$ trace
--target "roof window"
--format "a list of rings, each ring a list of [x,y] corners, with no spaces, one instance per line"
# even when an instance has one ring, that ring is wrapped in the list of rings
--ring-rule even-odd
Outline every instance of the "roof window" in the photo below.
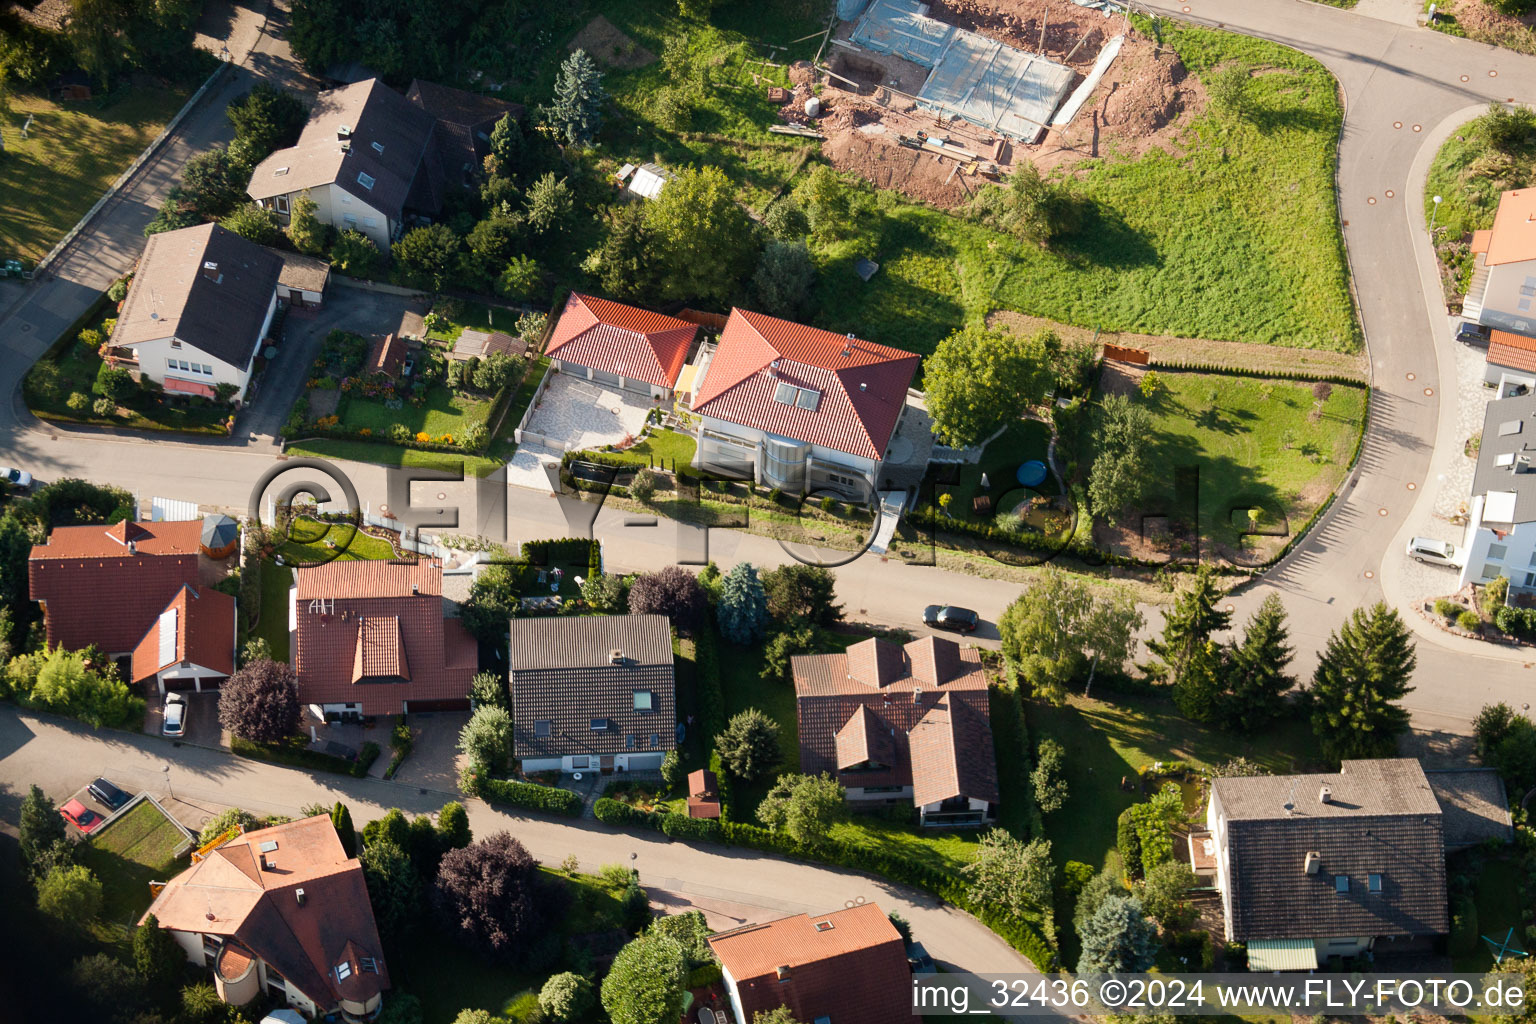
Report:
[[[540,738],[545,738],[551,736],[551,721],[547,720],[536,720],[534,723],[534,736]]]
[[[660,747],[660,736],[657,732],[650,735],[650,747]]]
[[[810,411],[816,411],[819,404],[820,392],[814,389],[801,388],[784,381],[779,381],[776,385],[774,396],[774,400],[782,404],[793,406]]]
[[[374,187],[376,179],[372,176],[364,172],[359,172],[357,179],[358,183],[363,187],[370,190]]]
[[[626,748],[633,749],[636,745],[635,736],[632,734],[626,734],[625,743]]]
[[[591,731],[606,731],[609,724],[608,719],[604,718],[591,718],[589,725]]]
[[[1346,875],[1337,875],[1334,880],[1335,884],[1335,889],[1337,893],[1348,893],[1350,890],[1350,878]]]
[[[288,174],[290,169],[288,166],[283,166],[278,168],[273,171],[273,176],[283,176]]]
[[[383,155],[384,151],[384,145],[376,141],[371,144],[373,150],[379,155]]]
[[[353,972],[352,967],[349,961],[344,961],[336,965],[335,970],[335,974],[338,981],[343,981],[350,977]]]
[[[652,691],[648,690],[637,690],[633,692],[633,708],[637,711],[644,711],[648,712],[654,710],[654,696]]]
[[[829,919],[816,922],[814,926],[817,932],[826,932],[834,929],[834,924]]]
[[[1374,893],[1380,893],[1383,889],[1383,875],[1379,873],[1370,873],[1367,878],[1368,884],[1368,891]]]

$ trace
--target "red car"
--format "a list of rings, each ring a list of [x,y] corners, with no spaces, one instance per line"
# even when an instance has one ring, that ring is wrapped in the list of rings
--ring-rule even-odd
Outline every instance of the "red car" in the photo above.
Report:
[[[100,814],[85,807],[80,801],[72,799],[60,808],[60,814],[83,833],[88,834],[100,826],[105,820]]]

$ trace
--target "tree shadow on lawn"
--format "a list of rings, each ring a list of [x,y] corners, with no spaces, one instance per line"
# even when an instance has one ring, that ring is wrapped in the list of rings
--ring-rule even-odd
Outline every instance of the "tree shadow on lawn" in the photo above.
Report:
[[[1257,467],[1238,462],[1230,457],[1202,452],[1194,437],[1154,432],[1149,448],[1149,464],[1159,467],[1158,484],[1141,510],[1143,517],[1164,516],[1197,526],[1200,547],[1237,543],[1244,532],[1231,524],[1232,512],[1257,506],[1282,519],[1291,513],[1290,504],[1275,487],[1263,479]],[[1215,429],[1230,435],[1238,433],[1238,426],[1220,421],[1214,427],[1195,418],[1204,429]],[[1240,418],[1229,410],[1216,410],[1234,418]],[[1190,480],[1190,472],[1199,474]]]
[[[1112,269],[1128,269],[1147,266],[1161,266],[1164,261],[1149,236],[1130,226],[1118,211],[1100,201],[1083,198],[1079,200],[1081,219],[1080,226],[1071,234],[1053,242],[1051,251],[1078,270],[1090,266]]]
[[[1296,107],[1267,106],[1252,103],[1244,118],[1262,134],[1267,135],[1280,131],[1294,131],[1306,133],[1333,132],[1337,126],[1337,118],[1322,112]]]

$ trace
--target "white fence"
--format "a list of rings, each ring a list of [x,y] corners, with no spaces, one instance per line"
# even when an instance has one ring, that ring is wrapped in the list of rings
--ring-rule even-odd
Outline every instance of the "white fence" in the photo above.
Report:
[[[520,445],[526,443],[537,444],[555,451],[563,452],[567,449],[564,443],[527,430],[526,428],[557,370],[552,363],[546,371],[514,432],[514,439]]]

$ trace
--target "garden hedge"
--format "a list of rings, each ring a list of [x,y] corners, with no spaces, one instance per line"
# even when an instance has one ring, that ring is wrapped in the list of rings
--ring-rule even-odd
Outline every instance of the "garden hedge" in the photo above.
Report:
[[[1368,382],[1364,375],[1354,376],[1336,373],[1309,372],[1301,370],[1265,370],[1213,363],[1159,358],[1155,354],[1151,356],[1150,365],[1157,369],[1206,373],[1266,379],[1283,379],[1307,382],[1325,382],[1354,387],[1368,387]]]
[[[573,792],[557,788],[513,780],[481,779],[477,781],[478,794],[489,801],[550,813],[568,816],[580,815],[583,804],[582,798]]]
[[[662,814],[642,810],[608,797],[600,797],[594,804],[594,816],[602,823],[616,826],[633,825],[660,830]]]
[[[711,819],[693,818],[683,814],[667,813],[662,816],[661,829],[668,837],[680,839],[692,839],[704,841],[719,841],[721,827],[719,822]]]

